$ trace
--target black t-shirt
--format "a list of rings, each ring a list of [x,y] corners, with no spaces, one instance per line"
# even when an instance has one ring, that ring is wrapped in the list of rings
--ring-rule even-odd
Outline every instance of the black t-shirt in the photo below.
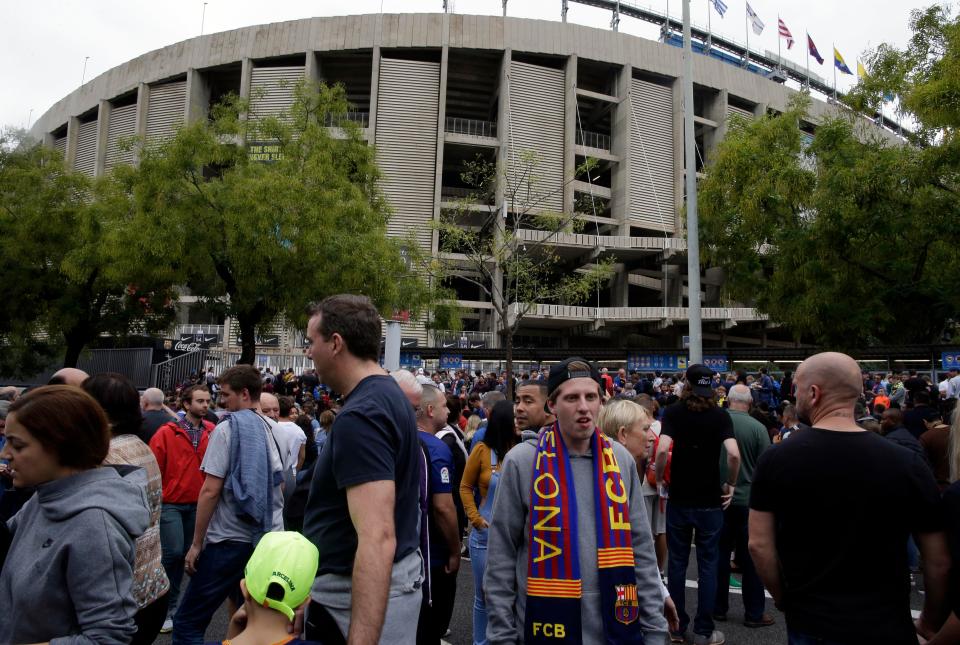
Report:
[[[950,610],[960,617],[960,563],[960,523],[960,479],[950,485],[943,493],[942,502],[949,549],[953,564],[950,571],[948,601]]]
[[[724,439],[734,439],[732,422],[726,410],[714,407],[700,412],[691,412],[683,401],[665,408],[661,426],[661,434],[670,437],[673,441],[669,495],[671,504],[693,508],[719,508],[721,504],[721,486],[719,470],[719,458]]]
[[[398,561],[418,548],[419,488],[418,436],[413,408],[394,380],[390,376],[376,375],[363,379],[349,395],[328,434],[326,444],[319,454],[304,517],[304,533],[317,547],[320,553],[318,573],[351,574],[357,546],[357,535],[349,515],[346,493],[348,487],[374,481],[392,480],[396,486],[394,513],[397,547],[394,562]]]
[[[164,410],[147,410],[142,413],[143,419],[140,431],[137,436],[142,439],[144,443],[148,443],[152,437],[162,425],[164,425],[176,419]]]
[[[901,644],[916,641],[910,610],[910,586],[906,545],[909,534],[942,530],[940,499],[933,475],[922,459],[872,432],[840,432],[811,428],[790,434],[790,438],[763,452],[755,472],[750,507],[775,514],[777,552],[781,563],[784,592],[783,602],[789,628],[831,641]]]

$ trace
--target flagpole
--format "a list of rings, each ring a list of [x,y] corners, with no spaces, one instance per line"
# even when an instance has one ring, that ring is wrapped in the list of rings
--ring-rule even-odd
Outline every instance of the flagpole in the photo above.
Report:
[[[778,44],[778,67],[782,68],[781,44],[782,36],[779,32],[779,28],[780,20],[779,13],[778,15],[778,36],[777,40]]]
[[[833,69],[833,79],[834,83],[833,92],[833,98],[835,103],[837,100],[837,75],[836,52],[835,43],[832,43],[833,52],[832,53],[834,62]]]
[[[693,66],[690,16],[690,0],[683,0],[683,88],[683,123],[684,131],[687,240],[688,298],[689,359],[692,364],[702,362],[702,333],[698,220],[696,162],[696,148],[694,120]]]
[[[705,53],[709,56],[709,54],[712,42],[712,28],[711,23],[712,13],[710,10],[710,4],[711,0],[706,0],[707,5],[708,21],[708,36],[707,40]]]
[[[810,39],[809,34],[810,33],[806,32],[808,39],[806,50],[806,82],[808,93],[810,89],[810,74],[809,70],[810,46]]]
[[[745,22],[746,44],[746,48],[745,67],[749,70],[749,34],[750,30],[749,21],[749,17],[745,11]]]

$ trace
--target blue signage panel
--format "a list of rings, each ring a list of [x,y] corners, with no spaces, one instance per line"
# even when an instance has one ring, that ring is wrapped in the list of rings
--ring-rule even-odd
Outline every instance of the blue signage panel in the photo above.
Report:
[[[724,372],[728,371],[728,361],[726,355],[710,355],[703,357],[703,364],[717,372]]]
[[[440,354],[439,367],[443,370],[448,370],[452,369],[456,370],[462,368],[462,354]]]
[[[686,357],[673,354],[645,354],[629,353],[627,360],[627,371],[675,371],[681,369],[686,369]]]
[[[952,351],[943,352],[941,358],[943,370],[956,369],[960,369],[960,350],[954,350]]]
[[[399,360],[401,367],[422,367],[422,362],[420,352],[402,352],[401,350]]]

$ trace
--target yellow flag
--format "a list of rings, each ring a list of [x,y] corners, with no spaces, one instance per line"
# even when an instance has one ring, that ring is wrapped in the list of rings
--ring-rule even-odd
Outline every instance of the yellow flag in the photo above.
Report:
[[[857,72],[859,77],[863,78],[867,76],[868,75],[866,70],[862,63],[858,59],[857,64]]]

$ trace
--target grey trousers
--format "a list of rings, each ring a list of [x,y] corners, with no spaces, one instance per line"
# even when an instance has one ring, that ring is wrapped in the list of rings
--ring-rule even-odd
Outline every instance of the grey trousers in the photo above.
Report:
[[[380,640],[380,645],[415,645],[422,597],[421,587],[424,579],[422,558],[418,549],[394,564],[392,569],[388,603]],[[311,590],[311,601],[323,606],[337,624],[344,636],[348,635],[351,619],[352,580],[349,576],[324,574],[317,577]]]

